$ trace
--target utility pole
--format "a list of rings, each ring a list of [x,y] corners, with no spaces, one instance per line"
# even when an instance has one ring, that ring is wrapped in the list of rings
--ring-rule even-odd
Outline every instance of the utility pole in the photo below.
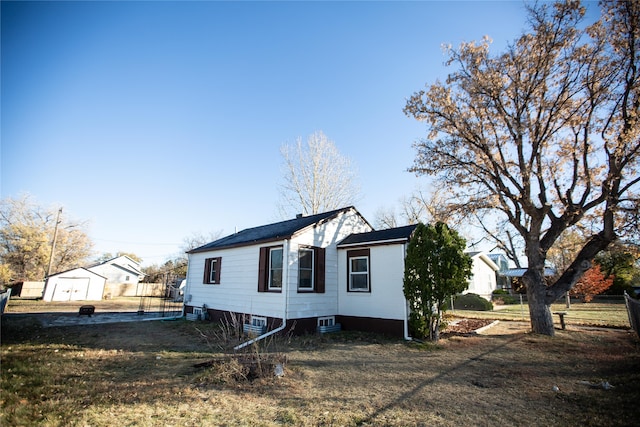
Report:
[[[58,225],[61,223],[60,218],[62,211],[62,207],[61,207],[58,212],[55,225],[53,238],[51,250],[49,263],[46,278],[48,278],[51,272],[55,251],[58,229]]]

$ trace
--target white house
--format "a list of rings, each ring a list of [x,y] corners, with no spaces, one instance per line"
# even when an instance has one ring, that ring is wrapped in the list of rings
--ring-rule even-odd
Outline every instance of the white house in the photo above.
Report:
[[[244,230],[192,250],[188,252],[189,264],[185,289],[185,313],[191,316],[204,315],[217,320],[233,315],[244,318],[245,322],[254,327],[272,329],[294,329],[295,333],[315,331],[318,327],[339,324],[346,330],[375,331],[397,336],[408,337],[407,318],[407,303],[403,293],[404,264],[406,249],[415,225],[378,231],[374,230],[354,207],[309,216],[299,216],[294,219]],[[492,261],[485,256],[476,255],[473,264],[480,264],[475,270],[479,280],[471,282],[475,290],[485,292],[484,273],[491,270],[494,280],[485,287],[495,289],[495,275],[491,267]]]
[[[496,273],[499,269],[498,265],[494,262],[491,259],[488,255],[483,252],[466,252],[471,257],[473,262],[472,267],[472,276],[469,280],[469,288],[462,293],[475,293],[488,300],[491,301],[492,292],[497,289],[497,282]]]
[[[185,290],[185,312],[198,313],[204,310],[212,319],[222,319],[231,313],[250,315],[251,324],[291,328],[295,322],[295,331],[315,330],[316,326],[337,314],[338,306],[338,242],[354,232],[372,231],[372,227],[353,207],[349,207],[325,213],[303,217],[241,231],[188,252],[189,265]]]
[[[45,283],[45,288],[43,296],[43,301],[73,301],[96,300],[101,300],[105,289],[106,278],[85,268],[79,267],[63,272],[57,273],[48,277]]]
[[[110,259],[99,264],[93,265],[86,268],[89,270],[106,278],[109,285],[131,285],[135,287],[145,276],[141,269],[140,264],[136,261],[124,255]]]

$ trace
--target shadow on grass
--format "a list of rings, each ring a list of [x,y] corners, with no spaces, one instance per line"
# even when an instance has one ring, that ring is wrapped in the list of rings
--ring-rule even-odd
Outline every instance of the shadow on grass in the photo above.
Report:
[[[396,406],[401,407],[405,401],[414,396],[427,387],[449,376],[453,373],[466,367],[488,355],[502,349],[515,342],[522,340],[524,335],[515,336],[511,335],[507,341],[469,358],[465,361],[457,364],[448,369],[442,371],[435,376],[421,382],[414,387],[399,395],[396,399],[381,407],[366,418],[362,420],[361,424],[373,423],[377,417]]]

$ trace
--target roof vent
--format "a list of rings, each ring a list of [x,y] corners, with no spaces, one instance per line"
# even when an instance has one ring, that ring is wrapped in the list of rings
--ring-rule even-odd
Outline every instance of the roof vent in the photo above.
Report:
[[[302,217],[305,216],[301,213],[300,213],[296,215],[296,219],[304,218]]]

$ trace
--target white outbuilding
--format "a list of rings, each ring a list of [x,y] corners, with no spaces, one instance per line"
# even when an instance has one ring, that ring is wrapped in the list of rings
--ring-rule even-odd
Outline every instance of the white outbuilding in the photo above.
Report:
[[[106,278],[85,268],[80,267],[49,276],[46,282],[43,298],[44,301],[69,301],[102,300],[106,282]]]

